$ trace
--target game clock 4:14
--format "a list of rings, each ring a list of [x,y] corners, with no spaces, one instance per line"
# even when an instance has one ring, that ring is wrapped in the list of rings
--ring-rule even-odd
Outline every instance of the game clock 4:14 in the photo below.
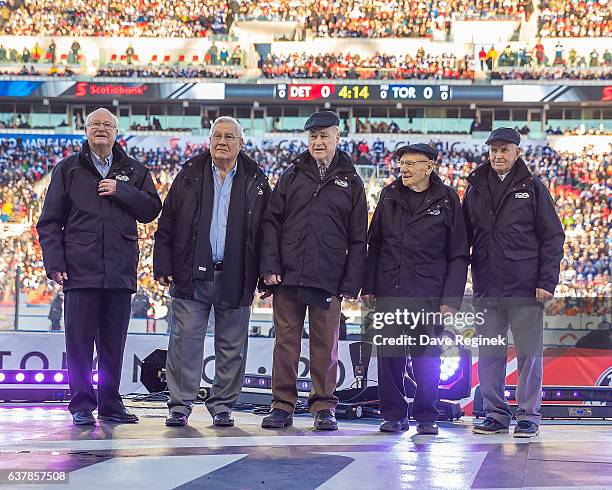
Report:
[[[356,85],[352,86],[348,85],[343,85],[337,94],[339,98],[348,99],[359,99],[364,100],[369,99],[370,95],[369,85]]]

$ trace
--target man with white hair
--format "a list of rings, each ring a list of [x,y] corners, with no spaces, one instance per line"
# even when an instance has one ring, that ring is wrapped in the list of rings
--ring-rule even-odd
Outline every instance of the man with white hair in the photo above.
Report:
[[[261,274],[273,294],[275,338],[272,379],[272,410],[262,421],[262,428],[283,428],[291,425],[297,397],[296,385],[306,310],[309,316],[310,370],[313,386],[308,401],[309,410],[314,416],[314,427],[318,430],[337,430],[335,411],[338,400],[334,393],[336,387],[338,362],[338,343],[342,299],[356,299],[361,288],[367,247],[367,208],[364,186],[349,155],[339,149],[339,117],[332,111],[321,111],[311,115],[303,128],[308,132],[308,150],[299,155],[281,177],[273,192],[264,217]]]
[[[259,278],[260,223],[270,192],[267,178],[256,162],[241,151],[244,143],[242,127],[235,118],[224,116],[214,121],[210,134],[210,149],[188,160],[175,179],[166,198],[155,236],[154,255],[154,276],[163,286],[169,286],[172,297],[169,346],[167,356],[166,373],[170,398],[166,426],[185,426],[199,391],[203,368],[204,343],[210,312],[214,305],[215,323],[215,374],[211,396],[205,401],[215,426],[233,426],[232,410],[242,389],[246,361],[250,307]]]
[[[131,296],[136,290],[136,275],[139,256],[137,222],[148,223],[154,220],[161,210],[161,202],[148,169],[144,165],[129,157],[115,139],[118,132],[118,120],[109,110],[101,108],[90,113],[86,119],[86,140],[81,150],[58,163],[53,172],[37,228],[45,266],[48,277],[64,287],[65,305],[66,350],[71,398],[69,409],[76,425],[94,425],[95,421],[92,412],[97,406],[99,420],[121,423],[136,423],[139,419],[125,409],[119,391],[123,355],[130,316]],[[94,340],[98,356],[98,386],[97,399],[92,384],[92,370]]]

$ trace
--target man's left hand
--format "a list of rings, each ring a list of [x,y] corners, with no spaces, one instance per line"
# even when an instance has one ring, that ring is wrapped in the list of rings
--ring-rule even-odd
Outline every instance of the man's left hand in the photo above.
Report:
[[[553,298],[554,294],[550,292],[540,288],[536,288],[535,294],[536,298],[537,301],[543,303]]]
[[[440,313],[443,315],[454,315],[457,313],[457,309],[451,306],[445,305],[441,305],[440,308]]]
[[[117,181],[113,179],[104,179],[100,181],[98,190],[100,196],[112,196],[116,194]]]

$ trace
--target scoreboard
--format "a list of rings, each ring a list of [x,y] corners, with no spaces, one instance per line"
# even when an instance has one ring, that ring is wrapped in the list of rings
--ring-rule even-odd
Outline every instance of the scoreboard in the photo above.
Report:
[[[451,99],[450,85],[387,84],[375,85],[347,84],[276,84],[275,99],[294,101],[322,101],[320,100],[365,102],[398,101],[446,101]]]

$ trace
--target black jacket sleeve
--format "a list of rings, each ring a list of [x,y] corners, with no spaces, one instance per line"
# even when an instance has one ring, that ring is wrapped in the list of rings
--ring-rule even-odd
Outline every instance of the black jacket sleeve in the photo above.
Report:
[[[286,195],[288,181],[292,172],[291,167],[282,175],[271,193],[269,200],[263,215],[262,224],[262,242],[260,266],[260,275],[264,277],[271,274],[282,274],[282,266],[280,252],[280,242],[283,222],[285,217]]]
[[[64,253],[64,230],[69,210],[69,199],[65,185],[64,166],[61,162],[55,168],[52,173],[51,180],[46,195],[41,215],[36,226],[43,255],[44,266],[48,277],[51,278],[53,273],[58,272],[67,272]]]
[[[538,179],[534,177],[534,185],[537,186],[536,195],[536,231],[539,241],[539,263],[537,287],[553,293],[558,283],[560,270],[560,263],[563,257],[563,248],[565,237],[563,227],[557,214],[553,200],[546,186]]]
[[[349,220],[348,245],[348,251],[345,263],[344,275],[340,284],[340,294],[344,296],[357,297],[362,286],[367,248],[367,205],[364,187],[361,179],[357,179],[360,184],[353,187],[352,208]]]
[[[142,223],[150,223],[158,216],[162,207],[161,201],[157,192],[151,175],[148,169],[146,169],[144,178],[140,189],[128,182],[117,181],[117,186],[115,198],[119,205],[128,211],[138,221]]]
[[[447,274],[445,280],[441,304],[444,304],[459,309],[461,306],[465,289],[469,259],[468,235],[464,216],[458,195],[452,189],[449,193],[452,211],[450,224],[447,237]]]
[[[473,244],[473,228],[472,223],[470,217],[469,209],[470,205],[472,189],[470,184],[465,192],[462,207],[466,229],[468,245],[468,252],[470,252]],[[471,253],[469,256],[471,257]]]
[[[154,274],[154,278],[158,279],[165,276],[173,276],[172,267],[173,244],[175,223],[173,202],[174,202],[177,187],[179,187],[183,174],[182,170],[174,180],[166,197],[163,206],[157,229],[154,235],[153,262]]]
[[[379,197],[370,225],[368,233],[368,244],[365,271],[365,275],[361,294],[364,295],[374,294],[375,281],[377,270],[377,266],[380,254],[382,235],[382,220],[381,218],[383,203],[387,191],[384,187]]]
[[[262,218],[266,210],[271,197],[272,191],[269,183],[266,179],[266,183],[263,187],[263,191],[264,193],[261,198],[263,202],[262,205],[263,209]],[[259,267],[261,263],[262,253],[262,224],[260,224],[257,237],[256,243],[258,247],[256,251],[257,256],[259,260]],[[259,292],[263,292],[267,290],[267,287],[262,279],[261,274],[257,285],[257,289]],[[259,274],[259,268],[258,271]]]

